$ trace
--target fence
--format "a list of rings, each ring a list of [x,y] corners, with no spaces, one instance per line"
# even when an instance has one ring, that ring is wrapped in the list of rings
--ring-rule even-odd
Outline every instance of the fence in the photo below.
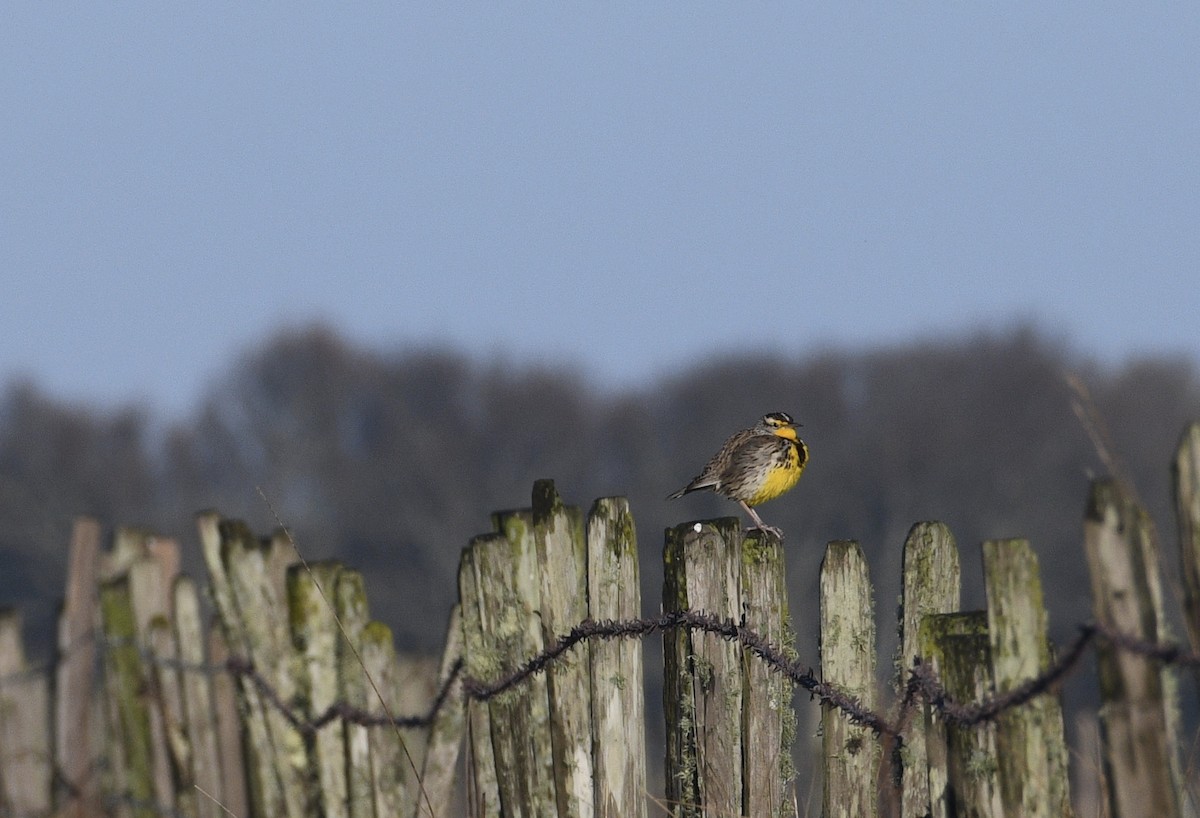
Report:
[[[885,709],[877,685],[873,597],[862,552],[855,542],[831,542],[820,570],[820,676],[807,668],[793,648],[780,542],[729,519],[680,525],[666,532],[662,613],[642,619],[634,522],[623,498],[599,499],[586,516],[562,504],[549,480],[535,484],[531,509],[495,514],[493,530],[465,548],[443,657],[437,666],[395,656],[389,629],[370,620],[361,575],[334,563],[300,564],[285,531],[260,541],[242,524],[206,512],[197,518],[215,624],[204,627],[201,589],[179,571],[179,547],[136,529],[119,529],[106,551],[96,522],[81,519],[74,530],[56,662],[50,672],[25,667],[16,612],[0,613],[0,791],[6,816],[238,816],[647,816],[653,808],[677,816],[793,816],[794,690],[804,690],[821,705],[822,814],[829,816],[1064,816],[1072,813],[1058,684],[1094,649],[1099,673],[1106,814],[1115,817],[1193,815],[1179,751],[1177,667],[1200,669],[1200,656],[1169,643],[1157,541],[1143,511],[1116,481],[1092,483],[1082,535],[1092,583],[1095,620],[1057,654],[1049,643],[1036,554],[1023,539],[983,543],[987,611],[959,612],[959,553],[947,527],[918,522],[904,544],[899,657],[893,675],[894,702]],[[1200,424],[1183,435],[1174,464],[1186,620],[1193,643],[1200,637]],[[642,654],[637,638],[663,637],[666,792],[658,806],[648,804]]]

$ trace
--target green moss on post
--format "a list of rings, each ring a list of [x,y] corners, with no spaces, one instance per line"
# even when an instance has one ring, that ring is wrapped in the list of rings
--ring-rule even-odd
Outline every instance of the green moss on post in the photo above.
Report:
[[[243,522],[221,519],[215,512],[204,512],[197,517],[202,549],[209,571],[212,593],[231,654],[244,658],[253,657],[256,670],[271,684],[283,701],[292,701],[296,694],[297,658],[291,643],[285,596],[270,566],[271,544],[260,542]],[[242,675],[238,681],[248,757],[248,786],[255,815],[305,815],[309,809],[310,792],[306,784],[311,775],[305,740],[278,710],[266,702],[253,679]]]
[[[946,762],[946,777],[944,786],[931,775],[931,815],[935,818],[946,816],[983,816],[1004,815],[1000,787],[995,724],[987,723],[967,728],[944,724],[935,710],[930,709],[928,733],[943,732],[944,741],[930,741],[930,764]],[[992,692],[990,648],[986,612],[971,612],[927,616],[923,619],[919,637],[921,655],[929,657],[948,695],[956,702],[965,703],[983,700]]]
[[[136,629],[128,579],[121,577],[102,583],[99,594],[102,626],[107,646],[105,666],[107,692],[111,699],[119,736],[120,763],[123,770],[122,781],[127,792],[118,795],[127,795],[137,806],[131,810],[135,818],[151,818],[155,817],[150,717],[142,691],[144,682],[141,662],[136,642]]]
[[[867,709],[875,706],[876,635],[872,589],[866,563],[858,543],[853,541],[833,541],[828,544],[820,573],[820,649],[823,680],[851,694]],[[825,816],[867,817],[877,815],[876,775],[881,751],[878,739],[867,729],[851,724],[844,713],[829,707],[822,710],[822,745],[825,770],[823,791]]]
[[[471,548],[480,630],[465,630],[471,675],[484,681],[514,671],[522,661],[543,649],[543,639],[538,611],[541,605],[539,572],[530,511],[510,512],[497,521],[503,533],[474,538]],[[542,674],[492,699],[488,705],[492,749],[501,805],[505,814],[554,814],[556,803],[547,682]]]
[[[920,522],[913,525],[905,541],[902,562],[903,587],[899,620],[899,647],[897,656],[895,687],[898,696],[903,696],[914,661],[922,658],[919,640],[920,623],[926,615],[958,611],[960,602],[960,567],[957,547],[951,531],[941,522]],[[921,703],[910,722],[902,757],[901,818],[924,818],[930,811],[930,777],[943,776],[940,785],[945,788],[944,770],[929,763],[926,728],[928,705]]]
[[[165,654],[155,658],[173,659],[175,651],[169,628],[166,624],[170,597],[168,576],[161,561],[150,554],[149,545],[154,539],[150,533],[140,532],[141,541],[128,547],[138,555],[129,563],[127,571],[137,643],[154,655],[157,647]],[[156,804],[160,810],[176,808],[176,794],[167,726],[172,718],[164,706],[165,700],[161,695],[153,698],[147,709],[150,721],[151,750],[152,769]],[[147,684],[166,682],[168,689],[178,688],[168,679],[176,672],[170,668],[160,668],[152,663],[147,670]],[[160,632],[166,637],[155,641],[152,637],[153,623],[159,623]]]
[[[287,575],[288,609],[292,632],[291,636],[303,669],[296,690],[310,719],[324,713],[339,697],[339,645],[341,638],[333,607],[337,584],[342,568],[334,561],[303,565],[291,566]],[[348,818],[345,725],[338,719],[316,733],[313,750],[316,766],[316,786],[309,790],[309,803],[318,805],[317,812],[329,818]]]
[[[1037,558],[1027,540],[989,540],[982,545],[988,606],[988,628],[995,692],[1006,693],[1044,671],[1050,665],[1050,648],[1046,633],[1047,623]],[[1063,818],[1071,815],[1068,775],[1068,760],[1061,707],[1056,694],[1044,694],[1023,707],[1010,710],[1000,717],[997,736],[1001,787],[1006,814],[1040,818]]]
[[[411,804],[405,809],[405,781],[414,779],[410,763],[401,750],[399,731],[389,725],[372,728],[359,728],[365,745],[356,747],[357,733],[348,734],[347,762],[349,767],[350,809],[352,815],[382,815],[407,816],[411,814]],[[343,688],[347,703],[381,715],[385,714],[384,704],[379,701],[376,688],[392,714],[397,716],[393,691],[396,672],[396,658],[391,629],[382,623],[358,621],[354,629],[356,646],[363,663],[355,675],[350,661],[342,660]],[[357,572],[347,571],[339,584],[339,607],[349,587],[353,589],[351,595],[356,596],[361,577]],[[354,731],[358,725],[347,725],[347,731]]]
[[[461,614],[464,675],[470,678],[483,680],[495,678],[499,668],[494,639],[488,635],[484,608],[481,603],[480,577],[482,564],[504,546],[503,537],[493,534],[474,538],[462,553],[458,577]],[[471,700],[466,706],[466,720],[468,725],[466,786],[471,814],[491,816],[500,814],[500,799],[498,775],[492,738],[489,705]],[[425,816],[430,805],[419,802],[419,816]],[[491,620],[489,609],[487,623]]]

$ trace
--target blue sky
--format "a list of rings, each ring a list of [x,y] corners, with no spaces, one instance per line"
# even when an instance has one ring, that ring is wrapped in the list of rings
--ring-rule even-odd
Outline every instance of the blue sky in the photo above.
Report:
[[[830,4],[829,9],[765,4],[121,4],[10,5],[0,38],[0,379],[29,374],[58,397],[184,412],[231,359],[282,326],[321,318],[373,346],[446,344],[485,357],[581,364],[602,383],[634,385],[717,353],[763,348],[800,356],[833,346],[864,347],[1032,319],[1106,362],[1159,353],[1200,356],[1200,5],[1164,4],[1104,8],[1089,4]]]

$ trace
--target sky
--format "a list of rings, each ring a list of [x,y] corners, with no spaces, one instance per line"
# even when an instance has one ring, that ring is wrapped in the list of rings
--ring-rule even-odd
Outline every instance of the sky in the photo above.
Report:
[[[128,3],[10,4],[0,40],[0,384],[27,376],[58,397],[110,406],[136,402],[167,413],[187,413],[223,369],[279,329],[321,320],[374,347],[449,346],[486,359],[579,365],[601,384],[637,386],[717,354],[759,349],[801,357],[834,347],[862,348],[1034,321],[1088,355],[1117,364],[1142,355],[1200,355],[1200,4],[1037,3],[884,4],[434,3]]]

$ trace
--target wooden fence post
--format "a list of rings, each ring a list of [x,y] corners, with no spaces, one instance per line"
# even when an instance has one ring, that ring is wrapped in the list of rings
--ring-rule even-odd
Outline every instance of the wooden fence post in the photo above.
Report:
[[[872,589],[865,560],[857,541],[834,541],[829,543],[820,569],[820,653],[823,680],[851,694],[867,709],[875,707],[875,684],[876,632]],[[830,707],[822,710],[822,759],[824,764],[823,813],[825,818],[875,816],[878,810],[876,779],[880,757],[879,740],[868,729],[851,724],[844,713]]]
[[[371,623],[364,578],[360,571],[343,568],[338,575],[334,589],[326,588],[327,606],[332,605],[342,623],[335,634],[337,650],[336,695],[338,700],[362,710],[380,710],[372,685],[376,686],[390,706],[394,706],[395,696],[391,686],[396,672],[394,646],[388,664],[367,664],[366,634],[369,629],[376,642],[376,656],[385,660],[392,632],[380,623]],[[343,747],[348,815],[352,818],[374,818],[377,812],[398,817],[408,814],[398,807],[401,794],[400,776],[409,771],[407,759],[399,759],[388,786],[374,776],[372,761],[371,728],[347,722],[344,726]],[[395,728],[377,727],[373,731],[388,733],[395,740]]]
[[[960,603],[960,567],[957,546],[949,529],[941,522],[920,522],[913,525],[905,541],[902,560],[902,593],[899,623],[899,649],[895,687],[898,695],[903,697],[908,681],[908,673],[917,659],[928,660],[922,653],[920,645],[920,627],[924,616],[958,611]],[[910,722],[904,751],[901,756],[901,818],[925,818],[931,810],[931,788],[940,792],[947,787],[944,765],[931,764],[927,752],[928,705],[923,702],[916,707]]]
[[[983,554],[991,660],[996,693],[1005,693],[1043,672],[1050,664],[1050,647],[1046,632],[1047,623],[1037,558],[1026,539],[986,541],[983,545]],[[1057,695],[1048,692],[1021,707],[1009,710],[999,718],[997,738],[1001,793],[1007,815],[1029,818],[1065,818],[1072,814],[1068,780],[1068,760],[1062,712]]]
[[[277,572],[271,570],[271,544],[259,542],[242,522],[222,519],[210,511],[197,516],[202,549],[209,572],[213,598],[232,653],[254,659],[256,671],[264,677],[286,703],[295,697],[297,658],[289,636],[284,589],[279,586]],[[263,696],[252,678],[239,676],[238,689],[241,696],[250,756],[248,781],[255,814],[296,818],[309,814],[309,762],[304,737]]]
[[[933,787],[931,793],[931,815],[935,818],[958,816],[974,818],[998,818],[1005,815],[1001,796],[995,724],[990,722],[968,727],[946,724],[935,709],[929,708],[929,733],[942,732],[945,740],[930,741],[930,764],[946,763],[946,789]],[[920,633],[921,654],[930,658],[936,673],[950,697],[956,702],[966,703],[984,700],[992,693],[990,643],[987,628],[987,613],[982,611],[925,616]]]
[[[476,814],[580,816],[646,814],[641,646],[617,641],[575,646],[541,673],[490,699],[486,707],[468,703],[469,743],[468,797]],[[598,499],[585,525],[579,510],[563,504],[550,480],[535,483],[531,509],[493,514],[496,533],[475,537],[464,552],[459,577],[465,676],[481,681],[494,680],[512,671],[582,621],[634,617],[640,613],[636,541],[626,501],[618,498]],[[429,757],[447,755],[436,724]],[[449,651],[443,662],[443,676],[448,672]],[[418,816],[429,811],[418,801]]]
[[[50,738],[50,691],[48,674],[42,670],[31,669],[26,663],[20,613],[11,609],[0,609],[0,806],[9,814],[20,816],[35,816],[48,813],[52,802],[52,772]]]
[[[367,728],[355,725],[346,725],[352,732],[348,749],[349,756],[352,815],[395,816],[405,818],[411,814],[410,789],[415,790],[413,759],[404,753],[399,729],[389,725]],[[395,688],[397,661],[392,630],[381,622],[364,621],[355,637],[363,665],[357,672],[347,657],[343,662],[345,700],[351,705],[374,713],[397,715]],[[346,572],[339,586],[339,598],[346,592],[342,589],[348,576],[354,585],[362,578],[357,572]],[[366,747],[356,747],[354,741],[366,741]]]
[[[119,774],[116,779],[121,788],[117,793],[118,800],[125,803],[135,818],[153,818],[156,814],[150,716],[146,700],[142,692],[144,681],[142,663],[136,639],[137,633],[128,577],[121,576],[101,584],[99,595],[102,626],[106,645],[105,682],[115,735],[111,752],[116,756],[114,767]]]
[[[492,639],[484,635],[491,622],[490,614],[486,620],[481,600],[482,566],[489,558],[503,558],[505,540],[493,534],[473,538],[461,556],[458,578],[462,626],[464,674],[471,678],[492,678],[499,672],[500,658]],[[467,740],[466,784],[469,814],[483,816],[500,815],[499,782],[492,742],[489,705],[472,700],[466,704]]]
[[[151,636],[153,624],[164,627],[170,604],[169,587],[175,577],[169,575],[170,558],[160,559],[169,549],[159,548],[156,553],[150,553],[149,544],[156,538],[149,531],[135,528],[121,528],[116,533],[117,546],[114,551],[131,555],[127,570],[129,589],[135,624],[135,643],[149,661],[143,662],[143,683],[150,725],[151,759],[156,804],[160,810],[167,811],[176,808],[176,795],[167,732],[168,714],[164,705],[160,682],[173,673],[172,669],[163,666],[152,660],[161,658],[169,662],[174,658],[173,639],[160,640],[158,647],[165,651],[165,656],[157,657]]]
[[[794,768],[791,750],[796,733],[796,715],[793,705],[794,688],[790,680],[769,668],[760,658],[745,649],[742,656],[743,688],[743,814],[768,818],[795,818]],[[741,554],[740,592],[744,623],[792,659],[797,654],[788,603],[782,540],[758,531],[751,531],[743,538]]]
[[[221,786],[219,795],[210,791],[208,798],[201,793],[201,799],[211,803],[214,798],[218,799],[222,816],[231,814],[240,818],[251,814],[247,780],[249,760],[245,750],[243,721],[238,711],[237,692],[234,677],[226,672],[216,672],[211,683]],[[214,615],[208,630],[209,661],[215,666],[223,667],[229,658],[229,651],[219,618]]]
[[[314,719],[339,699],[338,656],[341,638],[335,618],[334,593],[342,568],[336,562],[321,562],[307,565],[292,565],[287,574],[288,611],[293,643],[298,653],[303,670],[295,684],[309,719]],[[317,776],[309,792],[308,802],[316,805],[315,813],[331,818],[348,818],[345,724],[335,720],[318,731],[313,739],[313,752]]]
[[[591,644],[592,723],[596,813],[602,818],[614,816],[645,818],[647,809],[642,646],[637,640],[621,640]],[[587,592],[589,616],[595,621],[632,619],[641,616],[641,606],[637,542],[633,518],[625,498],[601,498],[596,501],[587,518]]]
[[[698,818],[703,815],[742,815],[742,691],[740,647],[713,634],[677,629],[664,634],[664,705],[667,727],[666,793],[669,811],[679,818]],[[741,615],[738,597],[742,533],[738,518],[725,518],[713,521],[684,524],[667,530],[664,552],[664,611],[697,610],[722,618],[738,620]]]
[[[1172,465],[1174,496],[1182,569],[1186,626],[1193,651],[1200,650],[1200,423],[1192,423],[1183,431]],[[1198,684],[1200,688],[1200,668],[1196,671]]]
[[[1113,818],[1150,815],[1172,818],[1180,815],[1182,786],[1164,673],[1151,659],[1101,643],[1097,650],[1102,701],[1101,722],[1107,795]],[[1111,480],[1093,481],[1084,522],[1084,539],[1091,577],[1094,612],[1098,621],[1136,639],[1159,640],[1162,617],[1156,550],[1145,513]]]
[[[156,779],[165,777],[167,786],[156,784],[161,809],[164,797],[170,797],[164,811],[172,809],[189,818],[196,816],[196,794],[191,784],[191,755],[185,731],[185,719],[178,651],[172,626],[166,615],[157,615],[150,622],[143,650],[147,656],[147,676],[145,690],[151,701],[152,723],[158,732],[154,743]]]
[[[495,515],[498,533],[473,538],[470,550],[471,589],[477,594],[471,603],[464,597],[464,645],[469,675],[481,679],[492,679],[511,672],[525,659],[538,653],[544,647],[538,615],[541,606],[540,585],[530,511],[516,511]],[[489,714],[488,724],[499,798],[497,808],[506,816],[530,816],[553,815],[556,806],[546,677],[540,675],[491,699],[487,707]],[[489,800],[486,791],[479,796]]]
[[[791,747],[795,726],[791,683],[768,670],[762,662],[738,645],[715,634],[678,628],[664,633],[664,707],[667,725],[666,802],[672,816],[792,816],[793,810]],[[782,542],[763,532],[744,533],[737,517],[683,524],[667,530],[664,548],[664,611],[699,611],[747,627],[787,654],[794,652],[783,573]]]
[[[55,761],[67,787],[57,805],[65,818],[86,818],[100,811],[99,790],[93,765],[98,761],[93,751],[95,738],[92,731],[95,714],[92,710],[98,629],[98,598],[97,594],[101,536],[101,526],[95,519],[80,517],[75,520],[71,537],[64,604],[60,619],[55,704]]]
[[[564,506],[551,480],[538,480],[534,485],[532,495],[533,535],[540,577],[540,619],[543,643],[550,644],[588,616],[587,557],[582,517],[578,508]],[[591,690],[589,679],[591,645],[584,642],[547,668],[547,676],[557,809],[558,818],[590,818],[594,813],[594,784],[591,712]]]
[[[440,813],[435,813],[441,806],[451,802],[455,770],[464,736],[466,708],[463,700],[461,678],[452,685],[430,728],[419,781],[412,781],[413,818],[440,818]],[[463,629],[462,606],[461,602],[452,608],[438,675],[438,690],[447,684],[457,662],[463,659]]]
[[[205,663],[205,643],[198,591],[195,582],[187,576],[180,576],[174,584],[174,623],[179,658],[183,664],[182,689],[188,762],[182,788],[192,793],[199,818],[224,818],[222,807],[226,799],[221,773],[210,675],[199,670]]]

